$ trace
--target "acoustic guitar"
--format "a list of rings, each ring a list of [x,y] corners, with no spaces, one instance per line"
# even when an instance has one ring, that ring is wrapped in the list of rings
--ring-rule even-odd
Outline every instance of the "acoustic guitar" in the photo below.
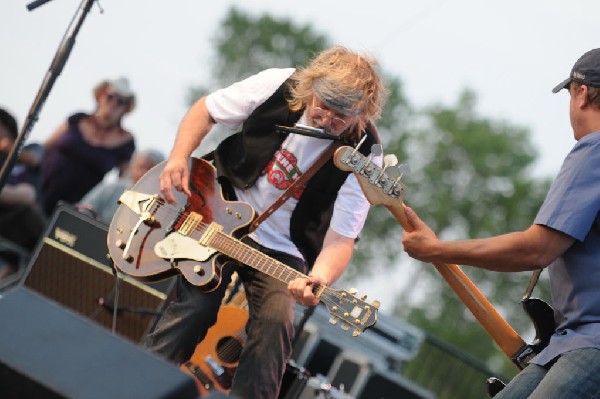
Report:
[[[207,396],[211,391],[218,391],[225,394],[229,393],[234,375],[238,365],[242,350],[247,340],[245,329],[248,318],[248,311],[246,298],[244,290],[240,289],[238,293],[228,302],[220,307],[215,324],[208,330],[204,339],[197,345],[193,354],[189,360],[180,366],[182,370],[194,376],[201,397]]]

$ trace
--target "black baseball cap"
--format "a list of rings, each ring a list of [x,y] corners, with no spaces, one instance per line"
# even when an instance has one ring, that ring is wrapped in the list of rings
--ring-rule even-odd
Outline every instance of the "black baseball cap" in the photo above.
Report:
[[[600,48],[588,51],[577,60],[572,69],[569,77],[554,88],[551,92],[556,93],[565,88],[573,81],[593,87],[600,87]]]

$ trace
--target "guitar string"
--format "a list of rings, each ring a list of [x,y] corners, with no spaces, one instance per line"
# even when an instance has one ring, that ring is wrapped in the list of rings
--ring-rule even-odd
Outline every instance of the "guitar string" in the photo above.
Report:
[[[256,268],[276,278],[273,274],[278,273],[280,280],[286,283],[295,278],[307,277],[304,274],[277,260],[271,257],[227,234],[218,231],[211,241],[217,244],[222,244],[224,248],[224,254],[233,258]],[[190,213],[189,211],[179,211],[173,206],[160,201],[157,204],[155,213],[167,213],[166,217],[178,218]],[[194,229],[195,232],[204,233],[211,225],[201,221]],[[325,286],[323,291],[339,299],[343,297],[338,292]],[[320,288],[322,284],[316,284],[316,289]],[[272,267],[276,268],[274,272],[269,272]],[[263,263],[267,262],[267,265],[261,265],[261,258]],[[229,253],[225,253],[228,249]]]
[[[282,269],[279,276],[285,271],[288,278],[292,273],[296,278],[307,277],[303,274],[285,264],[274,259],[253,248],[231,236],[217,231],[216,236],[213,240],[218,239],[230,250],[236,245],[242,248],[237,252],[242,251],[242,255],[253,256],[250,260],[254,260],[258,257],[268,262],[270,261],[276,269]],[[168,204],[160,198],[157,203],[152,205],[155,209],[154,214],[163,214],[174,219],[183,217],[187,214],[188,215],[192,212],[185,210],[178,210],[175,206]],[[338,291],[325,286],[320,297],[321,301],[332,306],[340,306],[347,295],[347,293],[342,294]],[[207,230],[210,225],[204,222],[199,222],[194,231],[202,233]],[[260,264],[260,259],[259,263],[255,263],[254,267],[262,271]],[[328,295],[338,299],[339,303],[330,299]],[[321,288],[321,284],[316,284],[315,289]],[[292,280],[284,280],[280,277],[280,281],[287,282]],[[346,320],[347,323],[354,325],[356,323],[351,323]],[[250,262],[248,266],[253,266]],[[351,302],[347,298],[346,301]]]

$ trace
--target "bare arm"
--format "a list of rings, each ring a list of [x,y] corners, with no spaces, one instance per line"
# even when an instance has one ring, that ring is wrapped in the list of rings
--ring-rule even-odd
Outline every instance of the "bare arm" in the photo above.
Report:
[[[31,205],[35,204],[36,194],[35,189],[32,185],[25,183],[21,183],[14,185],[5,185],[0,193],[0,204],[12,205],[17,204],[26,204]]]
[[[164,198],[170,203],[176,202],[172,190],[174,188],[179,191],[183,191],[189,196],[191,195],[189,188],[189,172],[187,164],[188,160],[192,153],[200,144],[204,138],[210,131],[215,123],[207,110],[205,102],[205,96],[193,105],[184,117],[178,129],[176,140],[165,166],[160,176],[160,190]]]
[[[130,161],[123,161],[125,162],[121,162],[118,167],[119,171],[119,177],[121,178],[127,175],[128,172],[130,167]]]
[[[68,129],[68,122],[66,121],[62,123],[55,129],[55,130],[47,139],[44,143],[43,145],[44,149],[47,149],[53,147],[56,142],[61,136],[65,134]]]
[[[410,232],[404,231],[402,238],[404,249],[411,257],[427,262],[436,263],[453,263],[473,266],[494,271],[506,272],[525,271],[547,266],[565,252],[574,242],[573,238],[565,234],[541,225],[533,225],[523,232],[515,232],[488,238],[459,241],[447,241],[439,240],[435,234],[410,208],[406,208],[406,215],[414,230]]]
[[[289,283],[288,289],[298,302],[304,305],[315,306],[320,300],[313,294],[311,284],[316,283],[330,285],[338,279],[343,273],[347,267],[351,259],[354,247],[354,239],[343,236],[330,229],[326,233],[322,249],[313,266],[310,276],[306,279],[302,278],[296,279]]]

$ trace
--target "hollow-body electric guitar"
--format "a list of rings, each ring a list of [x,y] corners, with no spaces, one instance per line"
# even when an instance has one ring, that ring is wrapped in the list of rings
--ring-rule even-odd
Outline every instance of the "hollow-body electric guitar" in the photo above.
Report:
[[[433,263],[434,266],[500,348],[513,362],[520,369],[525,367],[528,360],[546,346],[554,329],[554,323],[552,309],[544,302],[536,298],[529,298],[523,301],[523,306],[533,322],[536,332],[536,338],[529,346],[502,317],[475,285],[457,265],[453,264]],[[387,208],[406,231],[410,231],[414,229],[407,219],[404,210],[403,198],[405,187],[401,180],[403,173],[407,169],[406,165],[396,165],[397,161],[394,157],[390,159],[386,155],[382,168],[371,161],[372,156],[366,157],[353,148],[345,146],[339,148],[334,155],[334,163],[340,170],[349,171],[354,173],[367,199],[372,205],[382,204]],[[372,154],[382,155],[381,145],[372,149]]]
[[[216,169],[204,159],[190,158],[190,199],[182,192],[174,192],[177,204],[168,204],[159,196],[159,176],[166,162],[156,166],[144,175],[131,189],[124,192],[120,198],[120,204],[110,224],[107,241],[109,252],[118,269],[128,275],[143,280],[154,281],[180,273],[191,283],[206,291],[214,290],[220,284],[223,267],[230,263],[231,259],[260,271],[286,284],[296,278],[307,277],[302,273],[240,241],[255,216],[254,208],[243,202],[225,200],[216,176]],[[349,331],[355,336],[376,323],[379,302],[375,301],[371,304],[365,302],[366,296],[356,297],[354,291],[336,290],[320,284],[314,284],[313,290],[332,316],[330,323],[335,324],[340,320],[342,330]]]

